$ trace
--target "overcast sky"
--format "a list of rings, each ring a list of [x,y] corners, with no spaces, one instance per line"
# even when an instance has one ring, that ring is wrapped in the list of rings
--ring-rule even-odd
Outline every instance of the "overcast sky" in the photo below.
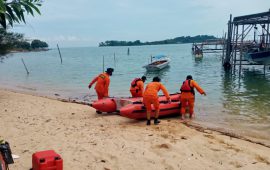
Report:
[[[98,43],[108,40],[119,40],[130,41],[141,40],[142,42],[168,39],[183,36],[191,36],[205,34],[217,36],[222,36],[223,32],[227,30],[227,24],[230,13],[234,16],[238,16],[268,11],[270,7],[270,0],[72,0],[45,0],[40,9],[42,14],[41,16],[37,15],[34,17],[28,16],[25,24],[16,25],[11,31],[24,33],[26,38],[36,38],[48,42],[51,48],[55,47],[57,43],[62,47],[93,46],[98,46]]]

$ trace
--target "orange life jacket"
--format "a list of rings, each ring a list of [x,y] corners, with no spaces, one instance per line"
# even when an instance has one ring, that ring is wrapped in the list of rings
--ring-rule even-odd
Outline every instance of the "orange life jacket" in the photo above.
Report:
[[[133,88],[137,86],[137,82],[142,80],[140,79],[142,78],[135,78],[131,83],[131,85]]]
[[[190,81],[192,80],[185,80],[182,85],[180,89],[181,92],[190,92],[195,95],[194,87],[191,87],[190,85]]]

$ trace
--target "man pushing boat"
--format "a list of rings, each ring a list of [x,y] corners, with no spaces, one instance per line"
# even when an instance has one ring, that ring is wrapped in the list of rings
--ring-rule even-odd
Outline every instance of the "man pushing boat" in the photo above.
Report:
[[[180,113],[181,115],[181,119],[185,119],[184,118],[186,111],[186,107],[190,108],[189,109],[189,116],[191,119],[194,114],[194,110],[195,94],[194,88],[202,95],[206,95],[205,91],[199,86],[197,82],[193,80],[191,75],[188,75],[182,85],[180,89],[181,93],[180,102],[181,100],[181,109]]]
[[[147,77],[143,76],[140,78],[135,78],[131,83],[130,92],[133,98],[134,97],[141,97],[143,96],[144,88],[144,83],[146,79],[146,78]]]
[[[155,113],[154,124],[156,125],[160,123],[159,119],[158,121],[159,113],[159,104],[158,93],[161,89],[162,91],[166,97],[169,103],[170,101],[171,103],[171,99],[168,92],[165,87],[165,86],[160,83],[160,81],[161,81],[159,77],[154,77],[152,82],[147,85],[145,91],[143,95],[143,102],[147,110],[147,125],[150,125],[151,123],[151,113],[152,109],[151,108],[151,104],[153,104],[155,109]]]
[[[103,73],[100,74],[93,79],[88,86],[89,90],[91,88],[94,83],[96,83],[95,88],[97,95],[99,100],[105,98],[103,97],[108,97],[109,91],[110,79],[110,75],[111,77],[114,70],[113,68],[107,68],[107,70]],[[101,113],[100,111],[96,111],[97,113]]]

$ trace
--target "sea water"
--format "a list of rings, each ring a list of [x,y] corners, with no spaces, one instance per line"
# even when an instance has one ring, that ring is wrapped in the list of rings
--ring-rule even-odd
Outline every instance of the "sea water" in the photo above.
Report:
[[[196,96],[195,109],[196,117],[195,121],[208,126],[233,130],[238,133],[242,133],[270,143],[270,75],[267,67],[265,75],[261,67],[249,67],[243,68],[240,76],[237,71],[225,72],[222,66],[222,59],[221,54],[206,54],[199,60],[194,58],[191,53],[191,44],[177,44],[175,45],[139,46],[125,47],[91,47],[69,48],[61,48],[63,63],[61,64],[58,49],[53,49],[48,51],[19,53],[10,54],[6,57],[1,59],[0,66],[0,82],[2,87],[12,89],[48,96],[56,96],[59,98],[69,98],[88,102],[96,98],[94,88],[88,90],[88,85],[90,81],[108,67],[114,68],[115,70],[111,79],[110,90],[109,92],[110,96],[130,96],[129,89],[131,81],[136,77],[147,76],[146,84],[150,82],[154,76],[159,76],[170,93],[174,93],[179,92],[180,87],[187,75],[192,75],[194,80],[205,90],[207,96],[201,96],[198,92]],[[157,72],[148,72],[142,67],[150,62],[151,56],[162,54],[170,56],[171,60],[169,67]],[[28,75],[21,60],[23,59],[30,74]],[[128,56],[128,47],[130,53]]]

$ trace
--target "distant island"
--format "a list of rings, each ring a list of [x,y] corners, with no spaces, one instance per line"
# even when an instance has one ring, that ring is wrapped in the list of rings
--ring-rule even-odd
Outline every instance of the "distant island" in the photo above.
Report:
[[[176,44],[193,43],[197,43],[202,42],[208,40],[218,39],[217,37],[210,35],[198,35],[196,36],[185,36],[177,37],[173,39],[169,39],[158,41],[146,42],[142,42],[139,40],[133,41],[122,41],[112,40],[99,43],[99,47],[110,46],[135,46],[150,45],[154,45],[171,44]]]
[[[32,41],[25,39],[23,34],[18,33],[8,32],[5,29],[1,28],[0,29],[0,56],[3,55],[7,54],[11,52],[15,52],[32,51],[39,51],[48,50],[48,45],[46,42],[36,39],[32,40]]]

